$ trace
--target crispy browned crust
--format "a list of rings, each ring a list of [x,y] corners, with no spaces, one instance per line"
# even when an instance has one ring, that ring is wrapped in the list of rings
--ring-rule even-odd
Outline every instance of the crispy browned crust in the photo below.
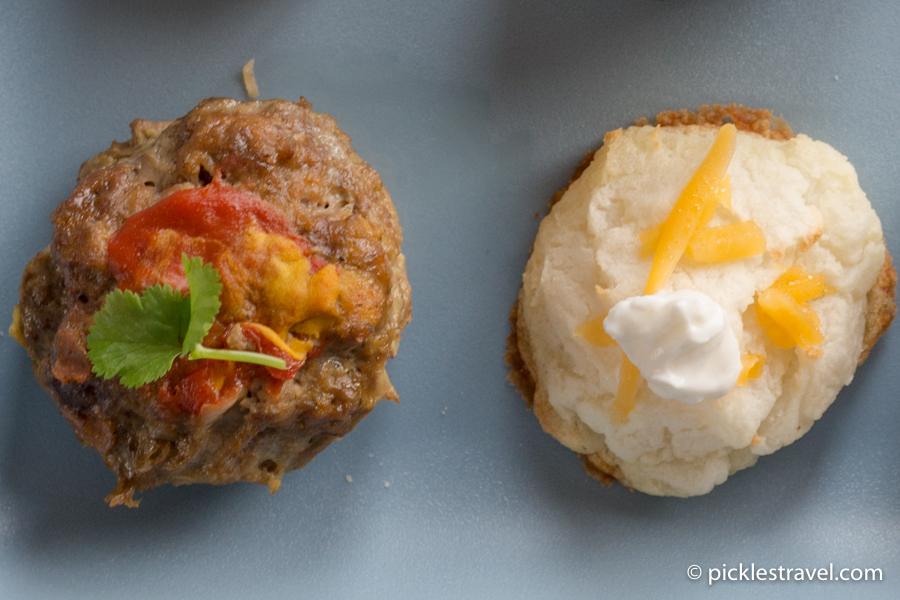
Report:
[[[532,410],[546,432],[561,441],[572,437],[576,426],[565,421],[551,405],[545,396],[538,394],[527,326],[518,311],[521,291],[510,312],[511,332],[507,339],[506,362],[510,369],[508,378],[525,400],[528,408]],[[697,113],[685,110],[660,112],[656,118],[656,125],[667,127],[690,125],[703,125],[720,126],[726,123],[734,123],[737,129],[754,133],[770,139],[785,140],[795,136],[784,119],[772,117],[772,110],[752,109],[733,104],[728,106],[716,105],[703,105]],[[886,250],[885,259],[878,280],[868,294],[863,349],[858,364],[862,364],[877,341],[887,331],[896,313],[895,294],[897,275],[890,255]],[[577,453],[586,472],[606,486],[618,481],[631,488],[605,447],[595,452]],[[595,152],[588,152],[576,169],[566,186],[555,193],[549,204],[550,208],[559,201],[572,183],[578,179],[591,163]],[[648,125],[647,119],[639,119],[636,125]]]
[[[530,356],[530,346],[525,339],[520,345],[520,333],[523,337],[528,335],[528,330],[524,326],[520,328],[518,323],[519,303],[518,298],[510,312],[509,319],[511,326],[511,330],[507,340],[507,346],[505,354],[506,363],[510,368],[508,378],[525,400],[529,409],[533,408],[536,387],[531,370],[525,360],[525,356]]]
[[[598,452],[590,455],[579,454],[582,466],[587,474],[601,482],[602,484],[607,486],[621,480],[622,476],[620,471],[617,467],[606,462],[602,457],[601,453]]]
[[[720,126],[727,123],[733,123],[737,129],[757,134],[769,139],[778,140],[786,140],[794,137],[794,133],[783,118],[773,116],[773,110],[747,108],[743,105],[722,105],[714,104],[701,106],[697,113],[683,109],[676,111],[663,111],[656,116],[656,125],[661,126],[700,125],[707,125]],[[648,124],[645,118],[636,122],[642,125]]]
[[[584,172],[590,165],[593,160],[595,151],[588,151],[584,156],[567,183],[566,186],[555,192],[548,204],[548,208],[551,208],[562,199],[563,196],[568,189]]]

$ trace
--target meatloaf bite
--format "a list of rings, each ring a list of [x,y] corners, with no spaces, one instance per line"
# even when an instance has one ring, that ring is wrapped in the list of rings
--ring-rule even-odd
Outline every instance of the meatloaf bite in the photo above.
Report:
[[[257,482],[276,492],[285,472],[302,467],[333,440],[347,434],[382,398],[399,399],[385,372],[385,362],[396,354],[402,329],[411,320],[410,297],[397,215],[378,174],[352,150],[349,139],[329,116],[313,112],[307,100],[243,102],[209,98],[180,119],[168,122],[133,121],[131,141],[119,143],[83,164],[74,193],[51,214],[55,228],[51,244],[26,266],[11,331],[28,351],[37,380],[48,391],[82,443],[96,449],[119,480],[107,502],[137,506],[134,493],[164,484]]]

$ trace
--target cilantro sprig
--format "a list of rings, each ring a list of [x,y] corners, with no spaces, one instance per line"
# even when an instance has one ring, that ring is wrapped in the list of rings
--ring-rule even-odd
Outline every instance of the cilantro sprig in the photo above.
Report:
[[[171,368],[176,356],[186,356],[190,359],[211,359],[253,363],[284,370],[287,364],[283,359],[255,352],[208,348],[202,344],[221,306],[219,298],[222,290],[221,278],[213,265],[204,265],[201,258],[181,254],[190,293],[186,295],[168,285],[154,285],[144,290],[142,294],[116,289],[107,295],[105,305],[95,316],[87,338],[88,355],[94,374],[109,379],[118,375],[123,386],[135,388],[163,377]]]

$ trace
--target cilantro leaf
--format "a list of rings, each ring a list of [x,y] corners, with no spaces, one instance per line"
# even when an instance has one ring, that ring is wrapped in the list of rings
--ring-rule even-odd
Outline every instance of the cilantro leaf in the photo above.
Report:
[[[163,377],[171,368],[176,357],[187,355],[191,360],[201,359],[224,360],[253,363],[280,369],[286,369],[286,360],[270,355],[255,352],[207,348],[202,345],[202,341],[209,331],[221,306],[219,298],[223,287],[217,270],[210,264],[204,265],[200,257],[189,258],[186,254],[181,254],[190,292],[187,296],[167,285],[155,285],[145,289],[141,295],[129,291],[115,290],[107,295],[105,305],[94,317],[95,324],[90,328],[87,338],[88,356],[94,374],[107,379],[119,376],[123,386],[135,388]]]
[[[183,352],[181,338],[181,315],[190,308],[190,300],[169,286],[155,285],[145,290],[140,296],[130,291],[115,290],[107,295],[105,306],[94,316],[95,323],[90,329],[87,339],[88,355],[95,374],[105,378],[120,376],[120,382],[127,387],[135,388],[161,377],[170,369],[175,358]]]
[[[222,290],[222,284],[217,270],[210,264],[204,265],[200,257],[188,258],[186,254],[182,254],[182,260],[189,287],[190,317],[187,329],[183,336],[182,354],[187,354],[201,344],[203,339],[209,331],[221,305],[219,298]]]

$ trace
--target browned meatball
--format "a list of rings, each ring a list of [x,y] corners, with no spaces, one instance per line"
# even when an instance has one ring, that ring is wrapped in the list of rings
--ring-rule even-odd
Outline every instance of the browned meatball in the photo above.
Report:
[[[132,494],[164,484],[258,482],[276,491],[285,472],[302,467],[333,440],[347,434],[383,398],[398,399],[385,371],[385,362],[396,354],[402,329],[410,320],[410,294],[401,247],[402,235],[395,210],[378,174],[352,150],[349,139],[329,116],[315,113],[307,101],[242,102],[209,98],[180,119],[169,122],[133,121],[131,141],[114,144],[82,166],[76,190],[51,215],[55,228],[51,245],[28,264],[22,281],[17,332],[29,353],[38,382],[50,393],[82,443],[96,449],[118,478],[118,486],[107,499],[110,504],[137,505]],[[133,389],[93,374],[86,347],[88,332],[108,293],[119,285],[110,268],[109,241],[130,217],[177,192],[217,184],[250,193],[281,215],[319,268],[326,265],[341,276],[330,318],[317,322],[315,345],[292,380],[274,381],[263,368],[244,370],[234,399],[222,410],[203,413],[161,401],[180,363],[162,380]],[[256,303],[257,294],[243,290],[238,313],[258,316],[269,309]],[[236,318],[219,315],[212,331],[221,334]]]

